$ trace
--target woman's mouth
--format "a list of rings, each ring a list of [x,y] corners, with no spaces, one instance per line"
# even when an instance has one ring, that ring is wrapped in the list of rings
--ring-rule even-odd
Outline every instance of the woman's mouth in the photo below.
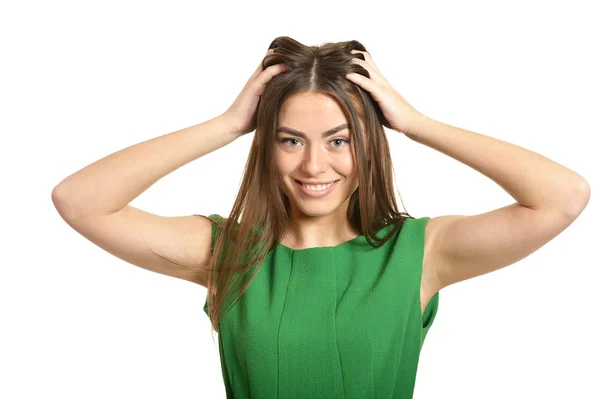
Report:
[[[331,193],[336,187],[339,180],[326,184],[312,185],[308,184],[295,180],[296,183],[300,191],[307,196],[314,198],[320,198],[325,196]]]

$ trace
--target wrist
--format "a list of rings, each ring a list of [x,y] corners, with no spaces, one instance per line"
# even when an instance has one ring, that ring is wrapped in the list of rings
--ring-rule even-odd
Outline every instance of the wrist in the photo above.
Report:
[[[229,136],[233,140],[238,139],[241,135],[237,129],[233,125],[229,119],[224,113],[214,118],[214,119],[219,126],[219,131],[223,132],[223,134]]]
[[[417,140],[423,133],[426,129],[426,127],[432,119],[424,115],[419,113],[411,120],[408,131],[404,133],[407,137],[413,140]]]

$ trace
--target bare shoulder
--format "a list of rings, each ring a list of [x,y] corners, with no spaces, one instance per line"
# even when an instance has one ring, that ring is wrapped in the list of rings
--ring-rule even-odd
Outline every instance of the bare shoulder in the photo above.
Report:
[[[441,216],[428,219],[425,228],[424,249],[422,270],[421,293],[422,313],[432,297],[443,288],[438,277],[438,270],[442,261],[439,250],[441,238],[443,234],[444,226],[454,216]]]
[[[423,280],[426,280],[430,290],[433,295],[444,287],[442,281],[439,277],[440,270],[446,267],[447,259],[442,252],[444,237],[452,223],[466,217],[462,215],[442,215],[444,216],[431,217],[427,222],[425,230],[425,243],[423,263]]]

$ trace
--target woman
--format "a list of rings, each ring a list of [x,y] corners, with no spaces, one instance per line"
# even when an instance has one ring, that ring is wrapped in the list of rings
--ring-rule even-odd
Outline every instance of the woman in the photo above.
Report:
[[[53,200],[62,217],[76,230],[106,250],[135,265],[200,284],[209,290],[204,309],[219,335],[222,371],[228,397],[287,398],[412,397],[420,350],[437,312],[440,290],[449,285],[506,267],[534,252],[569,226],[587,206],[590,188],[584,178],[565,167],[521,147],[433,120],[413,108],[382,76],[365,47],[354,41],[307,47],[290,38],[281,36],[271,43],[269,51],[231,107],[220,116],[200,124],[134,145],[100,160],[63,180],[53,191]],[[471,167],[495,181],[516,200],[514,204],[475,216],[454,215],[416,218],[398,211],[394,195],[390,153],[383,126],[439,151]],[[256,130],[239,194],[227,219],[217,214],[164,218],[127,205],[161,178],[189,162]]]

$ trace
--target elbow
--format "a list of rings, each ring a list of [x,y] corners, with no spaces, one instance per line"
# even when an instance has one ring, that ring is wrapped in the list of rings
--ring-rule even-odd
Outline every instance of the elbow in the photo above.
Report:
[[[591,195],[591,191],[589,183],[584,179],[582,178],[572,191],[570,197],[570,203],[566,206],[565,211],[568,217],[572,219],[576,219],[583,211],[587,206],[589,202]]]
[[[59,214],[64,220],[71,219],[74,217],[73,207],[69,205],[68,199],[68,195],[60,185],[58,185],[52,190],[51,197],[52,202],[55,208]]]

